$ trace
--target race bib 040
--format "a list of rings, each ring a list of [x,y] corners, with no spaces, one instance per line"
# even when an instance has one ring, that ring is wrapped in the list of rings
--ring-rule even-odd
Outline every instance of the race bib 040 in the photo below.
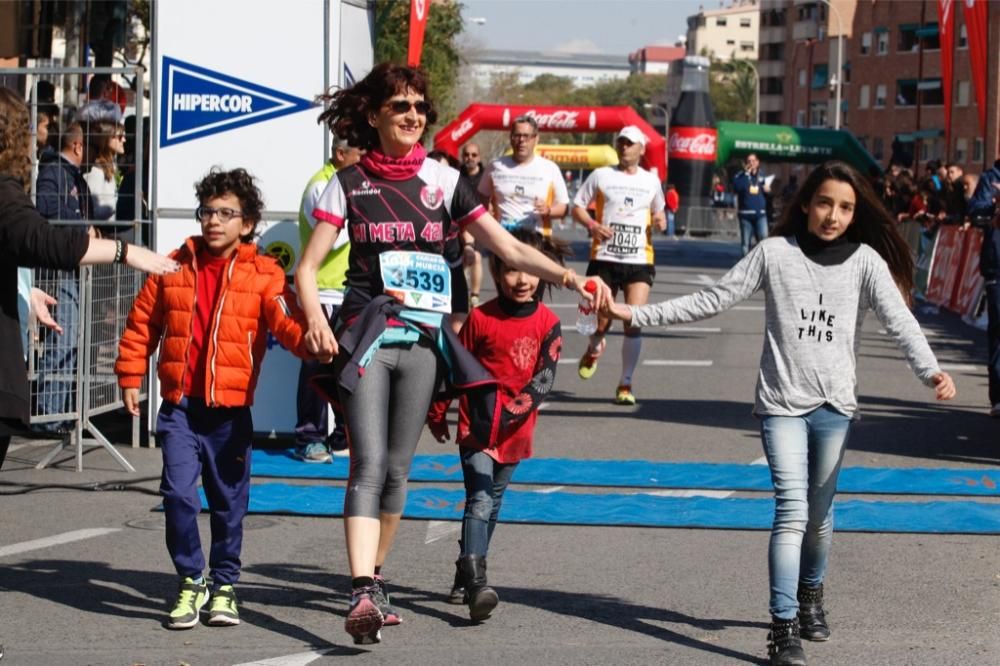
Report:
[[[379,254],[381,276],[386,294],[394,298],[407,307],[447,314],[451,312],[451,273],[447,263],[442,256],[429,253],[405,251],[390,251]]]

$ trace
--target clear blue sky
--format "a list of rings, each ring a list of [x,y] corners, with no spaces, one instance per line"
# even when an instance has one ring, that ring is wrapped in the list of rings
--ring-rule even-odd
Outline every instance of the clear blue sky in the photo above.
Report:
[[[470,45],[482,48],[501,49],[559,51],[570,53],[599,53],[611,55],[625,55],[645,45],[672,45],[678,36],[686,33],[688,16],[697,13],[701,4],[709,9],[718,7],[719,0],[460,0],[464,6],[463,15],[466,21],[465,38]],[[473,17],[487,19],[483,25],[472,22]]]

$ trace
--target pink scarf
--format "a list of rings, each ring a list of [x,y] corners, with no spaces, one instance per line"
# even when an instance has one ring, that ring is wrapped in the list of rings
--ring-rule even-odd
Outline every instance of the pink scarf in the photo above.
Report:
[[[399,158],[386,155],[381,149],[377,148],[368,151],[361,159],[361,164],[364,169],[377,176],[389,180],[399,181],[408,179],[416,175],[424,162],[426,156],[426,152],[423,146],[417,142],[407,156]]]

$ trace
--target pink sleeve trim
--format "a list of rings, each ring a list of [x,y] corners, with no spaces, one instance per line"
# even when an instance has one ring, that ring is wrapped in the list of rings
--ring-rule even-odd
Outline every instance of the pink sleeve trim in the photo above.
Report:
[[[339,229],[344,226],[344,218],[322,210],[317,208],[313,209],[313,217],[319,221],[327,223],[332,225]]]
[[[475,207],[474,209],[458,220],[457,224],[462,231],[470,224],[474,222],[487,213],[484,206],[480,204]]]

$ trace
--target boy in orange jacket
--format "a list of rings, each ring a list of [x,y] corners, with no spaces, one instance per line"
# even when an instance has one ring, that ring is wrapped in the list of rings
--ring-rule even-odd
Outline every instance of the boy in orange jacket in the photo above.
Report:
[[[119,346],[119,356],[115,367],[127,411],[139,415],[139,391],[151,354],[160,346],[158,373],[163,401],[157,419],[157,440],[164,456],[161,486],[166,522],[166,545],[181,581],[178,597],[166,625],[172,629],[188,629],[198,624],[201,608],[211,599],[208,624],[224,626],[240,624],[234,585],[239,578],[243,519],[248,509],[251,448],[253,429],[250,408],[270,329],[284,346],[303,359],[311,357],[304,346],[302,317],[279,264],[272,258],[258,253],[253,237],[264,203],[251,175],[241,168],[226,172],[214,169],[196,186],[202,235],[188,238],[184,245],[170,255],[182,265],[179,273],[149,278],[135,301]],[[200,476],[210,510],[212,539],[209,560],[212,590],[203,576],[204,561],[196,518],[202,509],[197,484]]]

